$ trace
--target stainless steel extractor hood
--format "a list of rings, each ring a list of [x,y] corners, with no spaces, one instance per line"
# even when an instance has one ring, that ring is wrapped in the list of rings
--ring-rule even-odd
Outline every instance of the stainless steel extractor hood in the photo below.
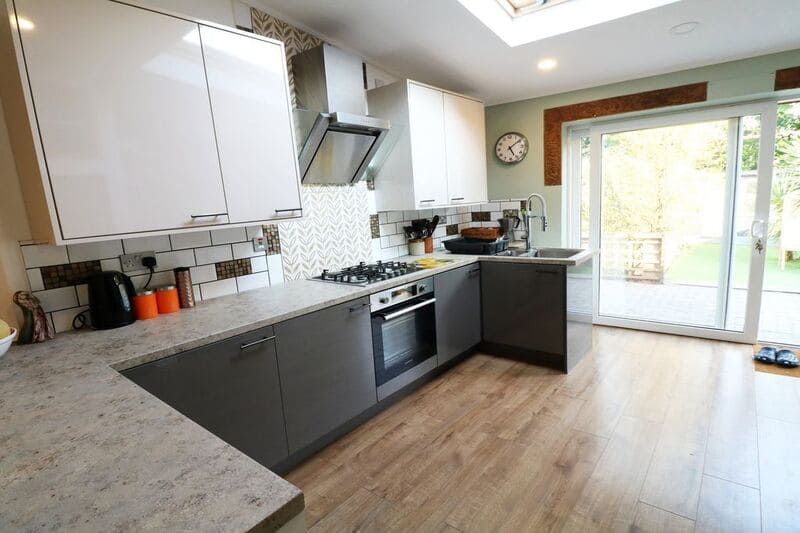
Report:
[[[366,116],[366,97],[363,80],[363,66],[362,59],[326,44],[324,44],[292,57],[292,65],[298,109],[295,114],[298,139],[301,143],[299,154],[300,173],[304,184],[348,184],[356,182],[363,178],[371,161],[385,139],[390,126],[387,120]]]

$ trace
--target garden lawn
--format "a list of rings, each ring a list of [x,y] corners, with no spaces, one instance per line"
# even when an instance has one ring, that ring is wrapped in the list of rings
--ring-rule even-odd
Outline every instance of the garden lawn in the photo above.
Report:
[[[665,273],[665,281],[669,283],[680,283],[710,285],[716,286],[718,282],[720,250],[719,244],[698,244],[684,248],[677,258]],[[787,291],[800,293],[800,260],[787,261],[784,270],[780,270],[778,262],[778,246],[769,246],[766,251],[767,255],[766,260],[764,290]],[[738,288],[746,288],[749,269],[750,249],[749,245],[737,245],[734,260],[734,286]]]

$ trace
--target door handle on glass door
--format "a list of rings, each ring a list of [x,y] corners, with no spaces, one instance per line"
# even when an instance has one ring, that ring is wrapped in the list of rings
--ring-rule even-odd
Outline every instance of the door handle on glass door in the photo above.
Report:
[[[764,248],[763,242],[761,238],[758,238],[754,246],[757,252],[760,254],[763,252]]]
[[[751,227],[751,236],[756,239],[760,240],[765,237],[765,224],[764,220],[757,219],[752,222]]]

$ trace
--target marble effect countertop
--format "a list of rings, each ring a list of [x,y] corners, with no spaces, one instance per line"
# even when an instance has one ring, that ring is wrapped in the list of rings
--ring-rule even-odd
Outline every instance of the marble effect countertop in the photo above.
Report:
[[[496,260],[535,263],[565,264],[561,261],[526,258],[473,256],[438,253],[425,256],[452,260],[447,265],[364,287],[354,287],[308,280],[300,280],[207,301],[194,308],[114,330],[66,333],[47,343],[13,347],[0,361],[0,530],[36,530],[43,529],[97,531],[129,529],[241,531],[256,528],[276,530],[304,510],[303,492],[123,377],[119,371],[398,285],[471,263]],[[424,256],[400,258],[411,261]]]

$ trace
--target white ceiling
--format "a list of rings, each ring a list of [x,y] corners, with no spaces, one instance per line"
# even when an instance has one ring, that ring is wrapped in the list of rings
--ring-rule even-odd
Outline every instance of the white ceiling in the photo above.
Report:
[[[394,74],[479,97],[492,104],[563,92],[781,51],[800,48],[800,8],[797,0],[684,0],[625,18],[513,48],[508,46],[455,0],[256,0],[270,13],[315,33],[334,44],[357,52],[370,62]],[[701,22],[696,31],[678,37],[669,33],[669,27],[688,21]],[[558,59],[559,67],[547,73],[536,70],[536,63],[545,56]]]

